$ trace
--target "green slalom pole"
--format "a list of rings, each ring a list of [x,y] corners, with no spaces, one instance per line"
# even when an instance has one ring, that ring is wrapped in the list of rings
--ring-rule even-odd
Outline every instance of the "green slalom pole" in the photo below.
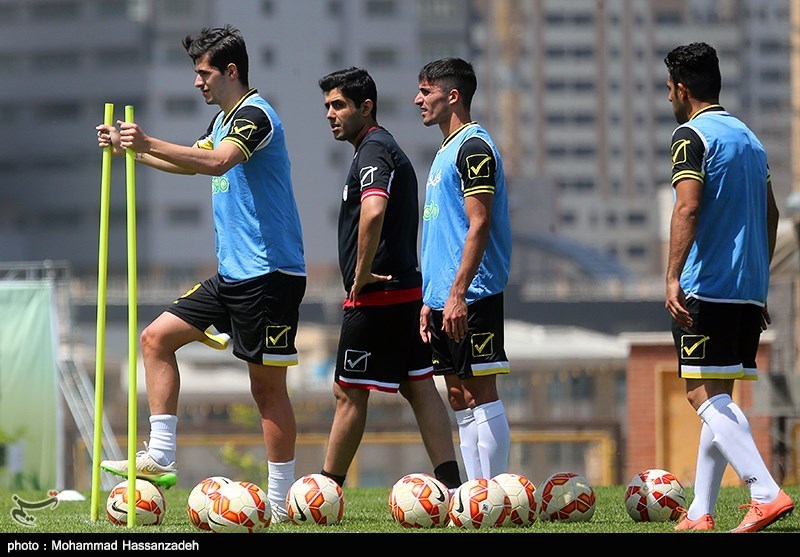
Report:
[[[136,458],[137,436],[137,350],[138,346],[137,299],[136,210],[135,153],[132,149],[126,149],[126,188],[127,222],[128,299],[129,367],[128,390],[129,397],[128,404],[128,502],[127,525],[130,529],[135,526],[136,520],[135,504],[136,498]],[[125,108],[125,122],[134,122],[134,107],[128,104]]]
[[[98,261],[97,309],[96,326],[95,402],[94,407],[94,438],[92,468],[92,484],[90,517],[93,522],[98,520],[100,481],[100,462],[102,454],[102,436],[104,397],[105,335],[106,327],[106,307],[109,215],[112,145],[102,150],[100,217],[100,223]],[[104,113],[104,125],[113,125],[114,104],[106,102]]]

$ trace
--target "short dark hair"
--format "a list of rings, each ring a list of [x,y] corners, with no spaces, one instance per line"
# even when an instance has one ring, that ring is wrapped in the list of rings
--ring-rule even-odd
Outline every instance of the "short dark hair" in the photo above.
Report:
[[[675,85],[681,83],[688,88],[694,98],[703,101],[718,101],[721,88],[721,77],[717,52],[713,47],[703,42],[696,42],[690,44],[676,47],[666,56],[664,61],[667,67],[670,78]]]
[[[356,67],[348,67],[328,74],[320,79],[318,83],[323,93],[333,90],[338,88],[344,96],[352,100],[357,108],[360,108],[364,101],[368,99],[373,100],[373,108],[371,114],[372,118],[377,118],[377,88],[375,82],[368,72],[364,69]]]
[[[466,110],[470,110],[472,99],[477,88],[477,79],[472,65],[463,59],[450,57],[430,62],[421,69],[418,76],[418,83],[426,82],[437,85],[448,90],[457,89]]]
[[[230,62],[237,66],[240,81],[245,87],[249,86],[248,75],[248,57],[245,42],[238,29],[228,25],[216,28],[203,28],[196,36],[188,35],[183,39],[182,43],[192,61],[196,63],[198,59],[208,53],[210,65],[223,72]]]

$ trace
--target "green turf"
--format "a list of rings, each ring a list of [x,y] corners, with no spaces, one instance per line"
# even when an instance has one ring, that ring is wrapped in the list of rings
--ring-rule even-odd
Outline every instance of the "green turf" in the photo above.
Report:
[[[400,534],[425,533],[471,534],[494,533],[642,533],[671,533],[683,536],[703,535],[700,533],[673,533],[673,522],[653,523],[636,523],[628,516],[623,503],[625,486],[595,487],[597,503],[595,512],[590,521],[578,523],[558,523],[538,521],[526,528],[500,528],[487,530],[471,531],[450,527],[424,531],[404,529],[392,521],[388,512],[388,500],[389,488],[346,488],[344,517],[340,524],[329,526],[300,526],[289,524],[271,524],[265,533],[396,533]],[[132,534],[181,533],[216,536],[212,533],[198,531],[190,522],[186,510],[186,503],[190,490],[173,488],[165,491],[167,512],[164,522],[157,526],[118,527],[111,524],[105,514],[105,499],[107,492],[102,493],[102,505],[97,522],[90,521],[89,492],[86,501],[74,502],[61,501],[54,509],[49,507],[27,511],[35,519],[30,527],[21,526],[12,519],[12,510],[18,508],[14,495],[29,503],[49,499],[47,494],[38,492],[0,493],[0,532],[25,534],[44,533],[121,533]],[[725,532],[738,524],[746,511],[736,508],[748,501],[747,489],[727,487],[722,489],[716,512],[717,532]],[[774,533],[800,533],[800,509],[791,516],[774,524],[764,531]],[[795,502],[800,502],[800,486],[784,487]],[[687,498],[691,501],[692,489],[687,488]]]

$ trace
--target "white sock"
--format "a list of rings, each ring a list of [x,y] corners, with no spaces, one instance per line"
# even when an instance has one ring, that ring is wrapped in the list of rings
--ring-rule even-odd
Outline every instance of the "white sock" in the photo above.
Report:
[[[687,519],[696,520],[706,514],[713,516],[720,489],[721,481],[728,463],[726,459],[713,443],[714,434],[706,423],[702,421],[702,426],[698,451],[694,489],[694,497],[687,513]]]
[[[481,471],[481,467],[478,446],[478,433],[472,409],[468,409],[455,411],[455,416],[458,428],[460,443],[460,449],[467,479],[470,480],[480,477]]]
[[[478,437],[477,445],[481,467],[481,477],[489,479],[497,475],[508,471],[508,466],[510,447],[510,430],[502,401],[498,400],[475,407],[473,411]]]
[[[272,512],[273,522],[283,522],[288,519],[286,501],[289,490],[295,481],[295,460],[282,463],[272,462],[268,461],[268,488],[267,493]]]
[[[720,394],[713,397],[701,405],[697,412],[714,434],[714,443],[742,480],[749,486],[751,498],[758,502],[772,502],[777,496],[780,489],[769,472],[754,442],[748,421],[740,409],[727,394]]]
[[[176,456],[176,428],[178,417],[175,415],[168,415],[151,415],[149,419],[151,428],[150,435],[150,439],[147,448],[148,454],[160,465],[165,466],[175,462]]]

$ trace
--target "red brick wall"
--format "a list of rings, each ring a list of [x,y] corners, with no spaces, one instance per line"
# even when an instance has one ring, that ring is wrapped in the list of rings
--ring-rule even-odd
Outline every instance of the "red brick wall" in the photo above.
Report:
[[[623,478],[629,478],[641,471],[653,466],[660,441],[657,437],[659,429],[656,424],[666,422],[655,415],[659,406],[657,402],[657,374],[666,368],[677,369],[677,359],[671,338],[665,336],[664,340],[642,341],[632,342],[626,371],[627,389],[627,414],[626,458]],[[734,399],[748,418],[755,441],[767,465],[771,469],[772,462],[771,423],[769,416],[758,416],[753,413],[753,396],[752,381],[737,381],[734,393]],[[762,343],[759,353],[759,368],[762,375],[769,369],[770,346]],[[665,427],[676,428],[682,424],[666,424]],[[680,433],[673,430],[672,435]]]

